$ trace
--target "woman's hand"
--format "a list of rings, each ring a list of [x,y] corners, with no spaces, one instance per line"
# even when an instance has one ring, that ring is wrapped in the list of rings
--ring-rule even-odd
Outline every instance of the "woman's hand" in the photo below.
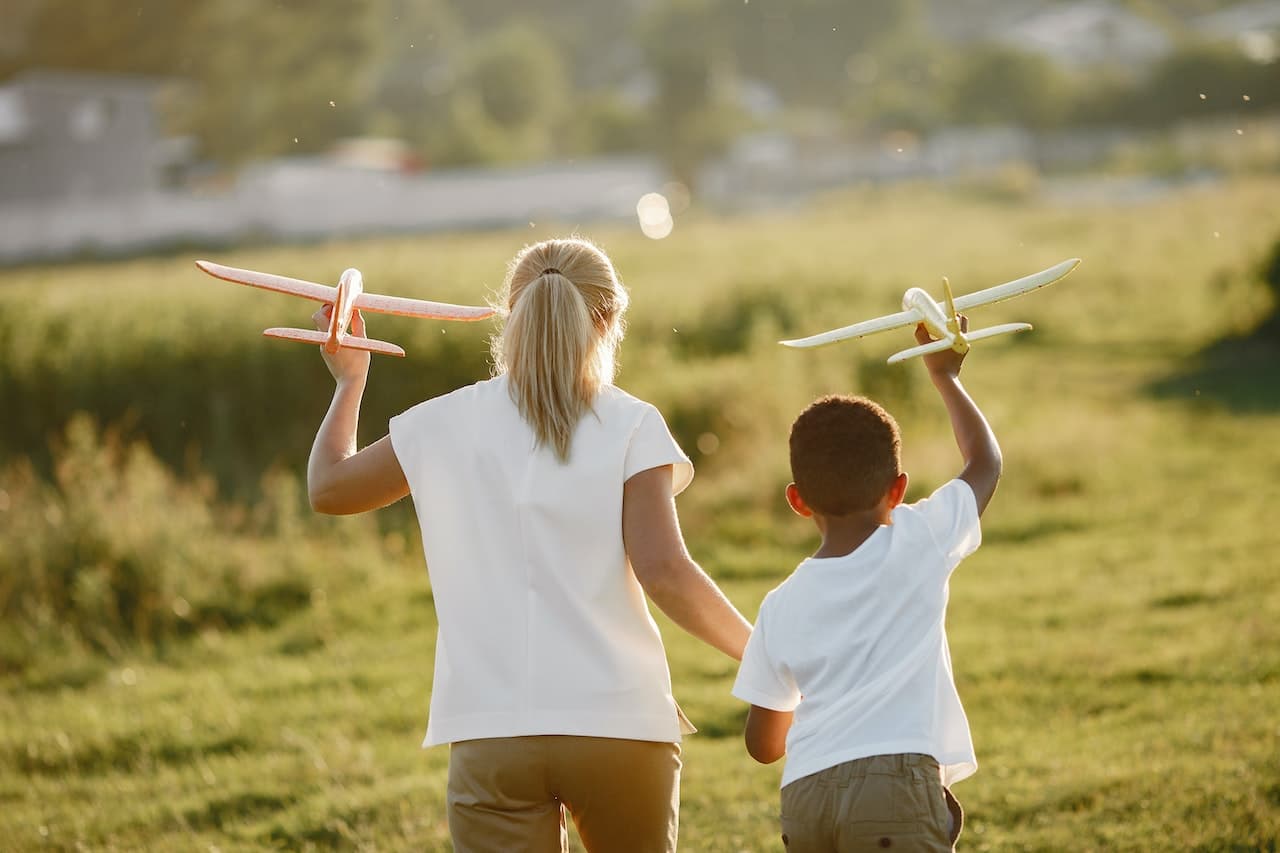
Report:
[[[331,374],[339,384],[352,381],[365,381],[370,364],[370,352],[342,347],[334,354],[327,353],[321,345],[321,354]],[[314,313],[312,318],[318,330],[325,331],[329,330],[334,304],[326,304]],[[366,327],[361,313],[357,308],[352,315],[350,333],[358,337],[366,337]]]

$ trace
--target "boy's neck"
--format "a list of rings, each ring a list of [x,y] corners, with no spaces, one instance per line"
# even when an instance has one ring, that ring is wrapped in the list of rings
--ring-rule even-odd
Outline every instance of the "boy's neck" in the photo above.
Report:
[[[822,516],[816,513],[813,517],[822,535],[822,543],[819,549],[813,554],[813,558],[829,558],[846,556],[854,551],[882,526],[892,523],[889,511],[881,505],[869,510],[852,513],[842,516]]]

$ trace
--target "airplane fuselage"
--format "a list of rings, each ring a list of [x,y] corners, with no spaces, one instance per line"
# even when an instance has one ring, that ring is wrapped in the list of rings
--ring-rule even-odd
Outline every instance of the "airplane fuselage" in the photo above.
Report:
[[[912,287],[905,292],[902,300],[903,310],[915,310],[920,315],[921,320],[934,338],[944,339],[953,339],[955,336],[949,327],[949,321],[943,310],[926,291],[918,287]]]
[[[356,301],[363,292],[362,274],[356,269],[350,268],[343,272],[338,284],[334,306],[331,316],[328,338],[324,346],[326,352],[332,354],[337,352],[341,346],[354,311]]]

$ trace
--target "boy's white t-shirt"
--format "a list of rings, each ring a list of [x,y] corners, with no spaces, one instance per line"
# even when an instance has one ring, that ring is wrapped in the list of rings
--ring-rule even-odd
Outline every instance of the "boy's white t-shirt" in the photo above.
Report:
[[[622,502],[624,481],[643,470],[673,464],[673,492],[678,493],[692,480],[692,466],[655,408],[613,386],[604,387],[574,432],[568,463],[561,463],[549,447],[540,446],[509,395],[507,377],[500,376],[421,403],[390,420],[391,443],[408,482],[418,516],[439,624],[430,714],[423,746],[480,738],[557,734],[678,742],[682,732],[662,641],[622,546]]]
[[[969,485],[959,478],[944,485],[925,500],[893,509],[891,524],[882,526],[848,556],[804,560],[791,576],[765,596],[744,655],[732,694],[748,703],[776,711],[796,711],[786,742],[787,754],[782,785],[850,760],[880,754],[923,753],[937,758],[947,786],[976,772],[977,765],[967,720],[955,688],[944,622],[951,571],[980,545],[981,535],[975,498]]]

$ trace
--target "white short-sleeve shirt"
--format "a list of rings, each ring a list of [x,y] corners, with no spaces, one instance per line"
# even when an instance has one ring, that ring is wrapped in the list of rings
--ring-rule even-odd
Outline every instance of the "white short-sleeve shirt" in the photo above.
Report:
[[[796,712],[788,737],[782,785],[847,761],[879,754],[920,753],[934,756],[942,767],[945,785],[972,775],[977,765],[966,716],[955,688],[944,622],[950,574],[981,542],[976,500],[968,484],[957,478],[923,501],[894,508],[891,524],[882,526],[848,556],[804,560],[790,577],[764,597],[733,690],[735,697],[767,709]]]
[[[658,466],[673,465],[673,491],[680,492],[692,478],[692,466],[671,435],[658,410],[613,386],[605,387],[576,427],[567,464],[540,444],[511,399],[505,375],[423,402],[390,420],[390,439],[415,501],[439,624],[430,712],[424,746],[478,738],[560,734],[677,742],[681,734],[664,648],[641,589],[627,561],[622,538],[623,483],[632,475]]]

